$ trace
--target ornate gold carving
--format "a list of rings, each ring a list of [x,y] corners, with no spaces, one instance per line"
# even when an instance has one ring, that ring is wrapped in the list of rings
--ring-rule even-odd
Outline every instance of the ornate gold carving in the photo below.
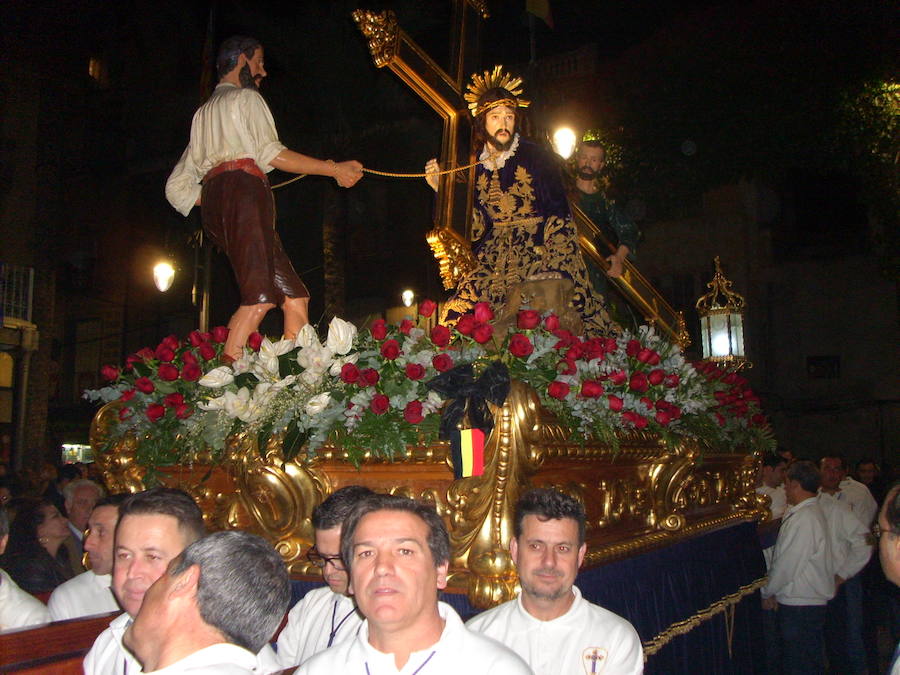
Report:
[[[467,0],[468,4],[472,6],[480,15],[484,19],[490,18],[489,9],[485,0]]]
[[[400,30],[395,13],[391,9],[380,13],[369,10],[355,10],[352,14],[353,19],[368,42],[369,49],[376,67],[380,68],[391,64],[397,54],[400,36]]]
[[[439,263],[439,269],[444,288],[448,290],[456,287],[460,280],[476,268],[476,262],[469,245],[454,231],[448,228],[438,228],[431,231],[426,235],[426,239]]]

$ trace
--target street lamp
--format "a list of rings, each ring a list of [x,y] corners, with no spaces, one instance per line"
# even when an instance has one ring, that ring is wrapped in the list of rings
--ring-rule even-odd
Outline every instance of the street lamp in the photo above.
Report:
[[[169,260],[161,260],[153,267],[153,274],[154,282],[159,291],[166,292],[173,284],[175,273],[175,269]]]
[[[731,290],[732,282],[723,276],[718,255],[715,259],[715,273],[712,281],[706,285],[711,291],[700,297],[696,303],[696,308],[701,322],[701,339],[703,359],[722,365],[732,365],[738,368],[749,364],[744,353],[743,314],[745,299],[741,295]]]
[[[577,140],[575,132],[571,128],[565,127],[560,127],[553,133],[552,142],[555,152],[565,160],[570,158],[574,150]]]
[[[414,291],[410,289],[407,289],[401,292],[401,297],[404,307],[411,307],[414,301],[415,296]]]

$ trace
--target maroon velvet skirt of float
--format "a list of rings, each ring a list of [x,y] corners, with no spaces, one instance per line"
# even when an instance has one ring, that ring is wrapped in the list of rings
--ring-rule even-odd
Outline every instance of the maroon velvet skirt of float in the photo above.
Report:
[[[285,297],[294,298],[309,297],[309,292],[295,271],[283,248],[275,227],[275,211],[273,195],[267,181],[240,169],[216,174],[203,182],[201,198],[201,211],[203,228],[214,244],[222,249],[228,257],[239,286],[242,306],[269,303],[281,306]]]

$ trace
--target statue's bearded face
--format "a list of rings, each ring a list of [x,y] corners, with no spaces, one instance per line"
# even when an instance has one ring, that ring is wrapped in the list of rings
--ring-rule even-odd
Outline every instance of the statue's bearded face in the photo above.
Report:
[[[500,151],[505,151],[511,146],[514,137],[516,116],[514,110],[510,107],[501,105],[489,110],[485,115],[485,130],[487,137],[487,141],[496,149]]]
[[[601,147],[584,146],[579,150],[578,161],[578,171],[579,177],[585,180],[590,180],[596,177],[599,172],[605,167],[605,150]]]
[[[267,74],[264,67],[264,55],[262,47],[258,47],[251,58],[247,59],[244,63],[239,72],[239,76],[242,87],[258,89],[262,80]]]

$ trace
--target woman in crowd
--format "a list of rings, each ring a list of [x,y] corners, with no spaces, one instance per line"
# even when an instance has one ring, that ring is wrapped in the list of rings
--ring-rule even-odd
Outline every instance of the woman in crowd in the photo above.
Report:
[[[33,594],[47,593],[74,576],[69,563],[68,552],[63,543],[70,535],[66,520],[54,504],[44,498],[24,501],[17,506],[15,518],[11,524],[7,548],[0,560],[0,565],[23,590]]]

